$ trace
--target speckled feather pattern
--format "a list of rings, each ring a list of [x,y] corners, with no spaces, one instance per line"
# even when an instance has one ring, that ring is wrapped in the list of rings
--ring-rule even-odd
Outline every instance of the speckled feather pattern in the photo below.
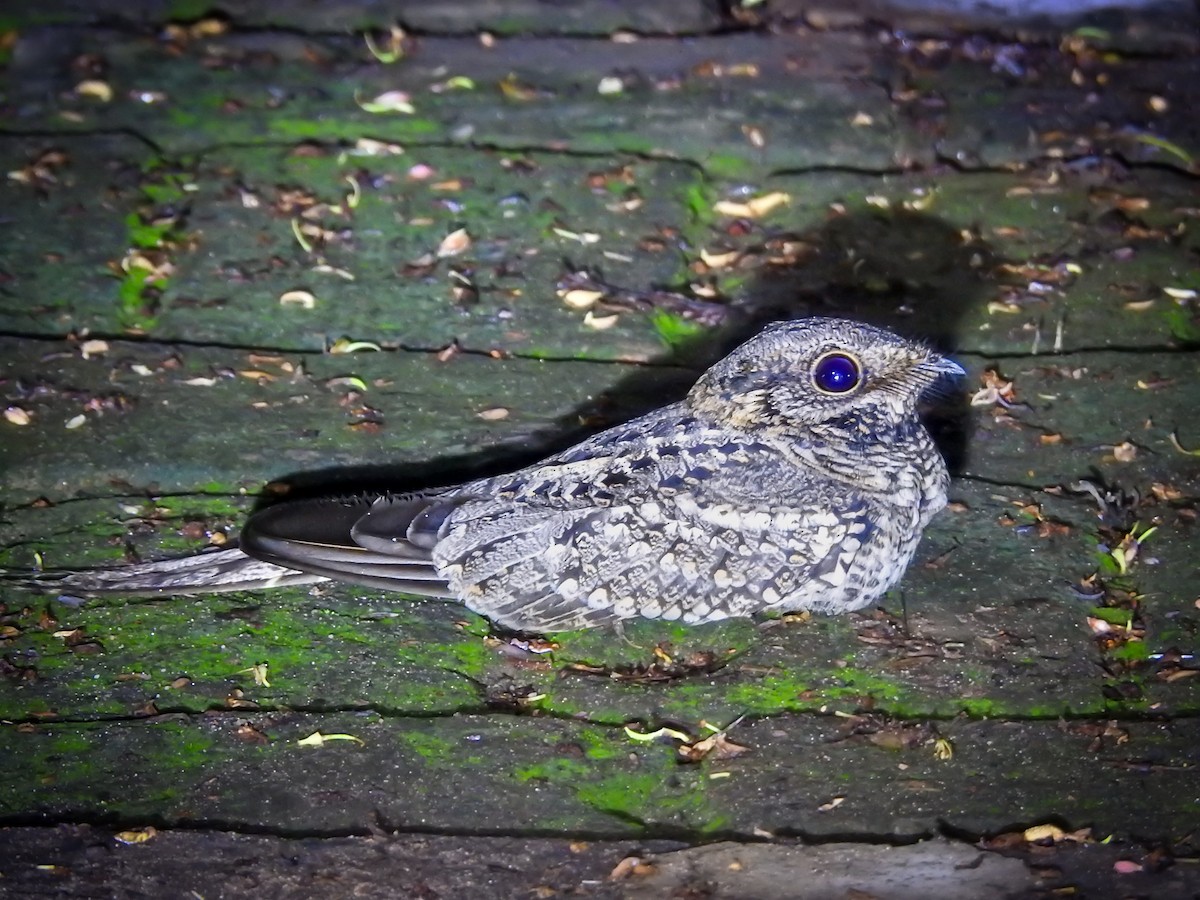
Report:
[[[699,623],[773,610],[839,613],[867,606],[900,580],[931,517],[946,504],[948,471],[915,411],[920,395],[937,380],[962,371],[935,353],[885,331],[838,319],[805,319],[773,325],[706,371],[684,400],[607,431],[515,473],[421,494],[326,502],[327,509],[300,504],[291,519],[286,504],[251,519],[244,535],[245,564],[271,567],[258,573],[262,580],[337,578],[455,599],[500,624],[525,631],[560,631],[642,616]],[[851,391],[823,391],[813,372],[832,353],[852,359],[860,378]],[[297,529],[301,516],[318,519],[340,502],[332,534],[314,539],[312,521]],[[231,564],[226,580],[239,581]]]

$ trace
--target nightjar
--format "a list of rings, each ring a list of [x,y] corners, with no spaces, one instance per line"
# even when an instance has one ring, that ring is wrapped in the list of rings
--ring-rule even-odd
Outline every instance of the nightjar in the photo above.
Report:
[[[847,320],[810,318],[772,325],[705,372],[683,400],[596,435],[562,452],[509,474],[411,494],[335,498],[278,504],[248,518],[238,548],[112,569],[38,574],[25,583],[80,595],[121,592],[175,594],[252,589],[333,579],[460,602],[502,626],[540,632],[573,629],[641,617],[701,623],[770,610],[840,613],[869,605],[900,579],[928,522],[947,502],[948,470],[915,411],[920,396],[941,378],[963,374],[957,363],[889,332]]]

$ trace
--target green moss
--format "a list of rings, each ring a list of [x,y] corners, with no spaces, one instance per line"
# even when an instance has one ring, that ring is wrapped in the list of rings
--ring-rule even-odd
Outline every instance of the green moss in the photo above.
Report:
[[[620,732],[612,729],[589,726],[584,726],[577,732],[575,739],[582,748],[586,757],[593,760],[609,760],[622,757],[629,751]]]
[[[342,140],[355,141],[368,133],[380,139],[400,141],[431,137],[442,133],[442,125],[432,120],[416,117],[392,118],[377,117],[378,125],[366,125],[360,121],[334,121],[327,119],[304,119],[273,117],[269,120],[270,129],[278,136],[294,139],[323,140]]]
[[[869,697],[893,714],[904,715],[913,699],[901,684],[871,672],[848,667],[767,676],[730,687],[724,693],[725,700],[756,715],[766,715],[783,711],[800,711],[818,709],[831,702]]]
[[[1127,663],[1140,662],[1148,659],[1150,655],[1150,649],[1144,641],[1131,640],[1113,649],[1109,655],[1114,659]]]
[[[962,711],[973,718],[990,718],[1002,712],[997,703],[989,698],[962,698],[955,701]]]
[[[89,750],[91,743],[87,735],[79,731],[62,731],[52,736],[49,752],[53,755],[80,755],[85,753]]]
[[[618,669],[663,661],[655,652],[656,647],[678,662],[696,653],[711,653],[716,663],[728,662],[757,641],[758,635],[753,623],[743,620],[733,620],[698,626],[689,626],[667,621],[638,620],[625,623],[621,639],[614,640],[612,633],[602,628],[556,634],[555,639],[560,648],[555,653],[556,662],[572,661]]]
[[[567,757],[557,757],[543,762],[519,768],[513,773],[515,778],[520,782],[543,781],[554,783],[570,783],[578,779],[584,778],[592,773],[590,766],[585,762]]]
[[[169,123],[181,130],[187,130],[197,127],[202,121],[200,115],[173,105],[167,108],[166,113]]]
[[[77,14],[69,9],[57,9],[51,4],[22,4],[20,14],[13,14],[11,8],[0,15],[0,31],[16,31],[50,25],[69,24],[78,24]]]
[[[213,12],[218,6],[210,0],[171,0],[166,12],[168,21],[186,23],[198,21]]]
[[[715,810],[705,788],[705,770],[703,766],[685,767],[669,762],[670,769],[617,775],[581,783],[576,791],[580,801],[598,811],[640,823],[644,827],[667,827],[702,833],[718,831],[727,824],[728,818]]]
[[[848,666],[844,668],[835,668],[826,673],[826,678],[838,683],[834,685],[816,688],[828,697],[840,698],[867,695],[878,701],[891,701],[899,699],[905,692],[903,686],[896,681],[872,672]]]
[[[123,276],[118,287],[118,318],[123,328],[132,328],[143,329],[152,327],[156,320],[150,313],[152,302],[148,293],[150,285],[150,272],[142,268],[133,268]]]
[[[707,790],[707,765],[686,765],[678,763],[674,745],[636,745],[624,738],[621,731],[585,727],[577,735],[577,743],[584,748],[584,757],[559,755],[515,768],[512,777],[522,783],[541,782],[568,790],[586,807],[640,827],[666,827],[697,833],[705,833],[722,827],[728,819],[716,810]],[[636,754],[636,761],[631,762],[630,753]]]
[[[158,820],[181,791],[201,771],[216,764],[217,743],[213,737],[190,724],[170,721],[115,726],[135,730],[137,750],[131,753],[128,740],[108,741],[111,723],[44,725],[27,734],[12,728],[0,729],[0,755],[26,760],[21,776],[5,780],[5,789],[0,791],[0,817],[41,813],[59,815],[78,809],[105,809],[127,821],[147,817]],[[136,772],[138,789],[133,797],[119,789],[120,773]],[[100,785],[108,786],[109,794],[97,793]]]
[[[458,745],[448,739],[428,730],[417,730],[413,729],[399,732],[398,737],[407,749],[415,753],[428,763],[436,766],[440,762],[458,764],[463,760],[457,758]]]
[[[714,179],[733,180],[741,179],[754,170],[754,166],[744,157],[731,154],[715,154],[704,159],[702,164],[707,174]]]
[[[687,186],[683,193],[683,204],[691,221],[696,224],[710,224],[715,221],[716,216],[714,211],[715,195],[711,186],[706,180],[699,180]]]
[[[660,339],[667,347],[676,347],[686,343],[707,330],[704,326],[693,320],[686,319],[676,314],[657,308],[651,315],[651,322]]]

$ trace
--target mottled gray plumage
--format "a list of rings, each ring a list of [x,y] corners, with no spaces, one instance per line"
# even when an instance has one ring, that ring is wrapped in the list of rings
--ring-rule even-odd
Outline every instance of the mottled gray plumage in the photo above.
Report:
[[[238,549],[119,569],[41,576],[42,585],[81,594],[119,591],[173,593],[251,588],[332,578],[456,600],[502,625],[533,632],[572,629],[641,616],[699,623],[775,609],[839,613],[868,605],[900,579],[931,516],[944,506],[949,475],[915,410],[920,395],[942,376],[962,373],[957,365],[912,342],[872,327],[844,320],[812,318],[773,325],[706,371],[684,400],[597,435],[541,462],[506,475],[413,495],[323,500],[275,506],[250,517]]]

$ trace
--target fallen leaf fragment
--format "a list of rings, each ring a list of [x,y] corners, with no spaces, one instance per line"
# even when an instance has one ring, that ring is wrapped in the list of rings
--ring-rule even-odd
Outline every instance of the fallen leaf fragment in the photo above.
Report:
[[[129,845],[145,843],[156,837],[157,833],[156,829],[152,825],[142,829],[121,831],[114,835],[114,839],[119,843]]]
[[[1160,482],[1152,482],[1150,486],[1150,490],[1154,497],[1161,502],[1166,502],[1178,500],[1184,496],[1182,491],[1177,487],[1171,484]]]
[[[829,801],[818,806],[818,810],[822,812],[831,811],[841,805],[846,800],[845,796],[835,796]]]
[[[474,80],[468,76],[462,75],[457,75],[449,78],[442,82],[431,85],[429,89],[433,94],[456,90],[465,90],[470,91],[476,89],[476,84]]]
[[[971,406],[989,406],[996,405],[1007,406],[1012,404],[1015,400],[1015,388],[1012,382],[1002,378],[995,369],[986,369],[981,376],[983,387],[971,397],[970,402]]]
[[[510,73],[500,81],[499,87],[504,97],[511,100],[523,102],[529,101],[537,98],[538,92],[536,88],[521,81],[515,73]]]
[[[436,252],[437,258],[445,258],[459,255],[470,249],[472,242],[466,228],[460,228],[447,235],[441,242]]]
[[[268,663],[260,663],[248,668],[240,671],[239,674],[251,674],[256,685],[257,686],[271,687],[267,675],[268,667]]]
[[[75,86],[74,91],[78,96],[88,97],[107,104],[113,99],[114,93],[113,89],[107,82],[96,79],[88,79],[81,82]]]
[[[351,155],[360,156],[376,156],[399,155],[404,153],[403,147],[399,145],[369,138],[358,138]]]
[[[597,316],[594,310],[589,310],[584,317],[583,324],[587,327],[597,330],[607,330],[616,325],[620,316],[616,314],[602,315]]]
[[[608,881],[619,881],[635,876],[646,876],[652,874],[656,868],[646,860],[640,857],[632,856],[621,859],[608,875]]]
[[[202,19],[188,27],[188,33],[192,38],[214,37],[226,33],[229,29],[229,24],[225,19],[214,16]]]
[[[766,139],[765,135],[760,127],[747,124],[741,125],[741,130],[750,145],[757,149],[763,149],[766,145]]]
[[[263,732],[249,723],[243,723],[236,728],[235,735],[241,741],[262,746],[270,743],[270,738]]]
[[[1140,524],[1135,523],[1128,533],[1123,536],[1118,544],[1109,551],[1109,555],[1118,568],[1118,572],[1122,575],[1126,574],[1138,557],[1142,545],[1158,530],[1157,526],[1149,527],[1139,532]]]
[[[404,91],[395,90],[382,93],[370,100],[362,100],[359,96],[355,95],[355,101],[362,110],[375,114],[395,113],[408,114],[414,114],[416,110],[410,101],[410,96]]]
[[[703,248],[700,252],[700,259],[709,269],[724,269],[734,264],[743,253],[739,250],[711,251]]]
[[[1060,828],[1052,824],[1044,824],[1027,828],[1023,833],[1023,837],[1027,842],[1032,843],[1048,840],[1056,843],[1061,841],[1066,837],[1066,833]]]
[[[348,281],[356,281],[355,275],[347,270],[331,266],[327,264],[319,264],[313,267],[312,271],[316,273],[335,275]]]
[[[731,742],[722,731],[690,744],[686,743],[681,745],[678,749],[679,757],[686,762],[696,762],[710,757],[715,760],[731,759],[749,752],[751,748]]]
[[[724,200],[715,203],[713,209],[717,214],[743,218],[759,218],[766,215],[778,207],[791,202],[791,196],[784,192],[777,191],[756,197],[748,201],[743,202]]]
[[[363,393],[368,391],[369,387],[365,380],[358,376],[351,375],[330,378],[323,382],[326,387],[332,389],[347,387],[353,390]]]
[[[405,54],[404,46],[406,37],[404,29],[397,25],[392,25],[389,31],[388,38],[383,47],[377,44],[370,32],[363,32],[363,39],[369,53],[379,62],[383,64],[391,64],[401,59]]]
[[[590,308],[605,295],[603,291],[578,288],[572,288],[558,291],[558,293],[564,304],[570,308],[582,311]]]
[[[359,206],[361,199],[361,187],[357,179],[347,175],[344,180],[350,185],[350,192],[346,197],[345,204],[350,209],[355,209]]]
[[[289,306],[298,306],[305,309],[313,309],[316,304],[316,299],[315,295],[308,291],[300,290],[294,290],[283,293],[279,298],[280,305]]]
[[[1200,457],[1200,449],[1195,449],[1189,450],[1183,447],[1179,440],[1176,432],[1172,431],[1169,436],[1169,440],[1172,445],[1179,453],[1190,456]]]
[[[363,740],[355,736],[347,734],[324,734],[318,731],[305,738],[298,740],[297,744],[301,746],[319,747],[323,746],[326,742],[337,741],[350,741],[362,745],[366,745]]]
[[[626,725],[624,730],[627,737],[632,740],[644,743],[648,743],[665,737],[685,743],[691,740],[690,736],[683,732],[665,727],[660,728],[653,732],[639,732]]]
[[[104,355],[109,349],[109,345],[106,341],[99,339],[91,339],[84,342],[80,345],[81,356],[85,359],[90,359],[94,356]]]
[[[572,240],[584,245],[589,245],[599,242],[600,238],[600,234],[589,232],[576,232],[556,226],[551,229],[558,236],[568,240]]]
[[[1116,461],[1125,463],[1133,461],[1137,456],[1138,450],[1137,446],[1128,441],[1126,441],[1113,447],[1113,456]]]
[[[350,354],[362,351],[382,352],[382,348],[379,344],[368,341],[353,341],[347,338],[340,338],[331,345],[327,352],[333,355],[339,355]]]
[[[1191,154],[1178,144],[1153,134],[1142,133],[1135,135],[1134,140],[1139,143],[1162,150],[1178,159],[1190,168],[1194,162]]]

